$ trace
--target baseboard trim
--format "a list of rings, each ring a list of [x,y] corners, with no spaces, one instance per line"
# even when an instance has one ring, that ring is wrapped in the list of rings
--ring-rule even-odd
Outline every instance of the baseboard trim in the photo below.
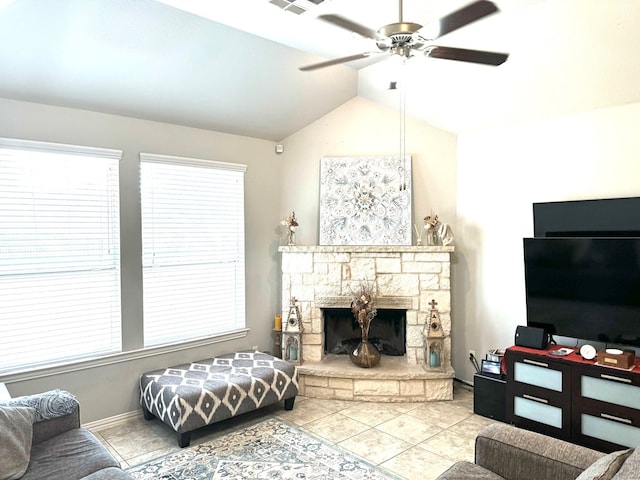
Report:
[[[135,419],[142,416],[142,412],[139,408],[137,411],[132,411],[106,418],[84,424],[82,426],[90,430],[93,429],[102,429],[111,427],[123,422],[129,420]]]
[[[473,388],[473,383],[471,383],[465,380],[457,378],[454,378],[454,382],[458,382],[461,383],[466,386]]]

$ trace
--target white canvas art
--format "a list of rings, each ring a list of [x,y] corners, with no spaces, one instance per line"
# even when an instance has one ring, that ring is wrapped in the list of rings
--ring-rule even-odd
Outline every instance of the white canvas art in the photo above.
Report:
[[[319,241],[320,245],[411,245],[412,240],[411,197],[411,156],[374,156],[372,157],[326,157],[321,159],[320,186],[320,216]]]

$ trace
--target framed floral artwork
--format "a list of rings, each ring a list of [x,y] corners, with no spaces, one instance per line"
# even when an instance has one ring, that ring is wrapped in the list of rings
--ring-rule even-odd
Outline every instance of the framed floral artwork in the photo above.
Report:
[[[412,245],[411,190],[411,156],[332,157],[320,158],[320,212],[319,245]]]

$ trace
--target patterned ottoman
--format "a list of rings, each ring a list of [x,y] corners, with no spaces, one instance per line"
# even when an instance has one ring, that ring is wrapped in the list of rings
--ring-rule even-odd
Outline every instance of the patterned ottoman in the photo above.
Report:
[[[238,352],[145,373],[140,379],[141,403],[145,419],[150,420],[157,417],[178,433],[178,443],[181,448],[190,445],[191,431],[210,424],[284,400],[284,408],[291,411],[298,391],[298,373],[295,365],[265,353],[255,352]]]

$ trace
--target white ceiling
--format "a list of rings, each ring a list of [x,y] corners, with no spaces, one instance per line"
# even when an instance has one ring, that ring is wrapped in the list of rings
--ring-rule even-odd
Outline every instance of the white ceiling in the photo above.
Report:
[[[391,80],[404,84],[407,113],[441,128],[459,133],[640,101],[640,0],[495,0],[502,11],[438,39],[435,44],[511,53],[507,63],[497,67],[418,57],[402,65],[389,60],[373,64],[370,60],[308,72],[299,72],[297,66],[376,49],[372,42],[315,19],[321,13],[337,13],[374,29],[398,20],[398,3],[391,0],[329,0],[301,15],[285,12],[264,0],[17,0],[0,10],[0,97],[60,105],[142,118],[279,141],[322,116],[356,95],[399,109],[400,93],[386,88]],[[426,25],[472,0],[404,0],[404,20]]]

